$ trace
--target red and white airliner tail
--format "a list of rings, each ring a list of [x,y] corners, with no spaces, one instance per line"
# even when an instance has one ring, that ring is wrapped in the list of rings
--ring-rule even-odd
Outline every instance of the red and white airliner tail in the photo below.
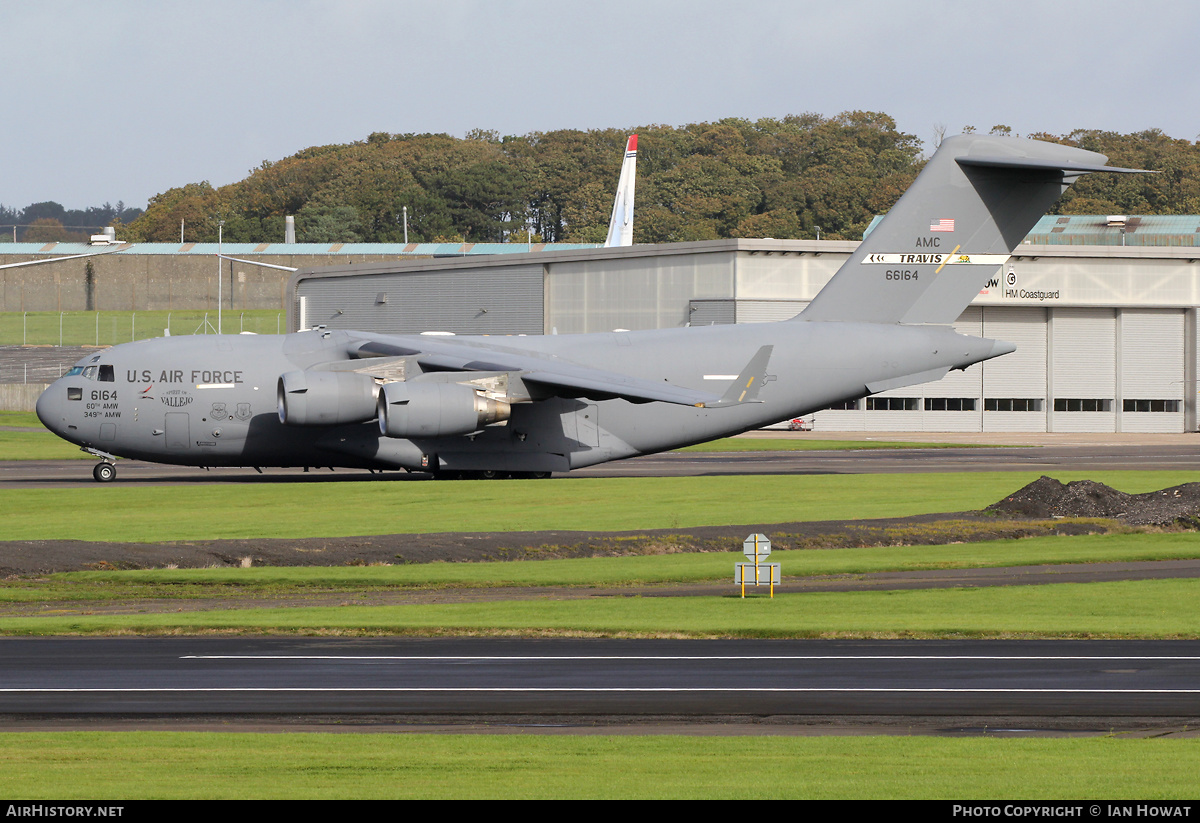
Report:
[[[619,183],[611,217],[605,247],[628,246],[633,245],[633,226],[635,191],[637,134],[629,136],[619,179]]]

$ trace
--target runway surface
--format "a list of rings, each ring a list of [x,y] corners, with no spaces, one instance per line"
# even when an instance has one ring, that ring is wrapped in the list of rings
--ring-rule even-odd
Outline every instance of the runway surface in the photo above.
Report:
[[[575,471],[570,476],[695,476],[729,474],[853,474],[876,473],[1007,471],[1050,472],[1063,469],[1104,470],[1200,470],[1200,447],[1182,448],[1175,445],[1093,445],[990,448],[887,449],[828,451],[756,452],[675,452],[638,458]]]
[[[1083,715],[1119,717],[1200,716],[1200,641],[803,641],[445,640],[348,639],[7,638],[0,640],[0,712],[10,714],[104,715],[289,714],[624,715],[717,716],[742,715],[1029,716]]]
[[[844,450],[838,451],[676,452],[641,457],[573,471],[556,477],[707,476],[769,474],[847,474],[941,472],[1016,471],[1052,474],[1056,471],[1161,470],[1200,471],[1200,444],[1194,445],[1189,444],[1047,445],[1032,447]],[[250,468],[215,468],[209,471],[193,467],[170,466],[123,460],[117,463],[118,484],[178,484],[283,482],[355,482],[379,480],[427,480],[427,475],[398,472],[373,474],[355,470],[264,469],[262,475]],[[53,461],[0,461],[0,488],[92,486],[91,462],[86,460],[61,460]]]

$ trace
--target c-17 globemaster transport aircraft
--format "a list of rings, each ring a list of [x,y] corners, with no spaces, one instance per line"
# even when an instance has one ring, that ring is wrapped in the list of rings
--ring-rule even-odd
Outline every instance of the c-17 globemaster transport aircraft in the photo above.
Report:
[[[732,435],[870,394],[929,381],[1016,349],[1008,343],[957,334],[950,326],[1065,188],[1086,172],[1133,170],[1106,167],[1103,155],[1050,143],[974,135],[946,139],[908,191],[801,314],[783,322],[560,336],[506,337],[391,335],[320,328],[275,336],[235,335],[173,337],[122,344],[82,360],[38,398],[37,415],[51,431],[103,459],[93,470],[97,481],[114,478],[114,457],[194,466],[323,467],[424,471],[443,477],[535,477]]]

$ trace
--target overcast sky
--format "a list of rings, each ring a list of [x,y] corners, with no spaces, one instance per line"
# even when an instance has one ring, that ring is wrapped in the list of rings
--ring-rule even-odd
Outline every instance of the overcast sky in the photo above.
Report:
[[[218,186],[239,180],[264,160],[280,159],[308,146],[363,140],[371,132],[445,132],[459,137],[476,127],[513,135],[564,128],[622,128],[816,112],[827,116],[854,109],[883,111],[930,146],[938,123],[950,133],[1007,123],[1019,134],[1087,128],[1126,132],[1157,128],[1176,138],[1196,140],[1200,132],[1195,52],[1200,39],[1200,8],[1181,2],[1034,1],[772,0],[644,0],[603,3],[568,0],[208,0],[0,1],[4,24],[5,113],[0,120],[0,204],[18,208],[49,199],[74,209],[117,201],[144,208],[148,198],[169,188],[205,179]]]

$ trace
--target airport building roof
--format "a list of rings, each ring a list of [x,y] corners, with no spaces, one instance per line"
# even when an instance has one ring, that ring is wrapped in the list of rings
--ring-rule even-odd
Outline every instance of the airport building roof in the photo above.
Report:
[[[258,255],[387,255],[425,257],[451,257],[506,254],[597,248],[598,244],[537,243],[531,245],[521,243],[230,243],[221,245],[221,253],[231,256]],[[86,243],[46,242],[0,243],[0,255],[83,254],[106,251],[107,247],[90,245]],[[194,255],[217,254],[218,243],[134,243],[121,245],[112,253],[139,255]]]
[[[1026,238],[1024,243],[1048,245],[1200,246],[1200,215],[1046,215],[1041,218]]]
[[[1200,246],[1200,215],[1044,215],[1024,240],[1023,244],[1041,245],[1158,246]],[[864,237],[874,229],[883,216],[878,214],[872,221],[864,233]]]

